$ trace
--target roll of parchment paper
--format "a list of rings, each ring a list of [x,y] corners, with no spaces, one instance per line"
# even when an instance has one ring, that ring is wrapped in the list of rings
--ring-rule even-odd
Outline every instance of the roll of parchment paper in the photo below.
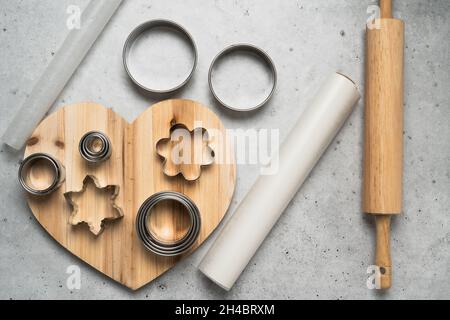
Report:
[[[234,214],[200,264],[198,269],[214,282],[226,290],[230,290],[246,266],[277,221],[309,174],[338,132],[360,98],[356,85],[348,77],[335,73],[329,77],[307,109],[303,113],[295,127],[280,148],[279,159],[279,170],[273,175],[261,175],[253,187],[240,204]]]
[[[123,0],[91,0],[81,15],[80,28],[75,28],[71,30],[62,45],[45,71],[35,85],[31,93],[17,113],[2,138],[2,142],[16,150],[21,149],[36,127],[48,111],[87,53]]]

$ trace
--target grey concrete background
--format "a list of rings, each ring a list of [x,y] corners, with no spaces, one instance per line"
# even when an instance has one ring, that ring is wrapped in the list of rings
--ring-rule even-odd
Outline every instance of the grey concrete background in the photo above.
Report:
[[[374,260],[374,227],[371,219],[361,215],[361,179],[363,102],[359,105],[231,292],[226,293],[203,277],[196,268],[210,242],[161,277],[137,292],[131,292],[81,262],[51,239],[32,216],[15,178],[21,154],[12,154],[2,146],[0,157],[1,190],[0,194],[0,299],[104,298],[109,299],[206,299],[215,298],[238,299],[299,299],[404,299],[409,298],[450,299],[450,124],[449,66],[450,1],[398,0],[395,14],[406,21],[405,80],[405,140],[404,214],[394,219],[392,246],[394,269],[394,286],[389,292],[382,294],[366,289],[366,269]],[[229,128],[280,128],[282,138],[287,134],[323,79],[331,72],[338,70],[345,72],[363,89],[364,33],[367,6],[374,1],[346,0],[251,1],[135,0],[124,3],[57,101],[54,108],[81,101],[95,101],[111,107],[130,121],[156,101],[137,92],[127,79],[121,64],[121,49],[127,34],[140,22],[155,18],[169,18],[185,26],[197,40],[200,57],[198,69],[187,89],[174,96],[197,100],[210,106]],[[67,34],[66,9],[69,4],[85,5],[87,0],[0,0],[0,133],[4,130]],[[280,83],[273,100],[263,110],[246,116],[225,111],[212,100],[207,87],[207,70],[214,55],[227,45],[236,42],[252,42],[268,51],[278,66]],[[239,166],[237,188],[230,214],[259,174],[256,166]],[[65,269],[72,264],[81,266],[82,290],[67,290]]]

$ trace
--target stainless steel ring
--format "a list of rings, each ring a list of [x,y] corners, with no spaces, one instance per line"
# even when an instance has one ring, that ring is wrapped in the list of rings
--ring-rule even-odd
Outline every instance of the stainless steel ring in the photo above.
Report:
[[[192,77],[197,66],[198,54],[196,45],[194,39],[186,29],[180,25],[170,20],[163,20],[151,20],[140,25],[131,32],[126,41],[123,50],[123,64],[128,75],[135,84],[147,92],[159,94],[171,93],[183,87]],[[174,87],[166,89],[157,89],[151,88],[140,82],[135,78],[129,68],[130,52],[131,47],[141,34],[149,30],[158,27],[165,27],[181,34],[188,40],[194,55],[193,64],[190,72],[187,78],[182,82]]]
[[[37,153],[31,155],[24,160],[21,164],[19,168],[18,175],[19,181],[24,190],[33,195],[38,196],[44,196],[48,195],[52,193],[61,186],[65,179],[65,169],[63,165],[56,159],[48,154],[41,153]],[[38,189],[27,183],[27,176],[29,173],[29,171],[35,163],[40,160],[43,160],[49,163],[52,168],[54,177],[52,182],[47,188],[43,189]]]
[[[221,51],[213,60],[210,67],[208,75],[208,79],[210,90],[216,100],[223,106],[229,109],[236,111],[250,111],[258,109],[265,105],[272,97],[274,93],[277,86],[277,72],[275,64],[268,54],[260,48],[250,44],[243,43],[241,44],[235,44],[228,47]],[[249,52],[258,56],[269,68],[271,72],[272,76],[272,87],[270,92],[266,98],[262,102],[248,108],[242,109],[243,108],[238,108],[227,103],[220,98],[216,92],[213,85],[212,76],[214,68],[219,61],[220,60],[226,58],[226,55],[237,51]]]
[[[112,152],[112,148],[111,143],[109,139],[104,133],[96,131],[92,131],[85,134],[81,139],[79,145],[79,151],[82,157],[87,161],[91,163],[99,163],[105,161],[110,157]],[[101,143],[101,148],[98,150],[93,149],[93,143],[98,139]]]
[[[166,191],[168,192],[160,192],[153,195],[142,204],[138,212],[136,219],[136,229],[139,237],[146,249],[158,255],[162,256],[171,257],[180,255],[186,252],[193,246],[199,235],[201,226],[201,219],[199,210],[193,201],[183,194],[176,192]],[[165,200],[170,200],[175,201],[183,205],[187,210],[189,214],[191,222],[189,229],[185,236],[180,240],[169,243],[158,240],[149,229],[147,225],[147,218],[151,215],[153,207]]]

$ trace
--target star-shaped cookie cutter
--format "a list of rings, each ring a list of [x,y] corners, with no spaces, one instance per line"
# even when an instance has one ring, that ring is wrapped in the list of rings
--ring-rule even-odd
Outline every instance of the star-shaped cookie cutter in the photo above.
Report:
[[[82,190],[66,192],[64,195],[66,199],[73,209],[69,218],[69,223],[74,226],[76,226],[84,223],[87,224],[91,232],[97,237],[104,229],[104,224],[108,221],[112,221],[123,217],[123,210],[115,201],[119,193],[120,187],[117,185],[108,185],[102,188],[94,175],[89,175],[84,178]],[[93,184],[96,189],[102,192],[108,192],[111,194],[109,203],[113,209],[114,215],[112,216],[108,216],[98,217],[99,212],[89,212],[81,213],[79,203],[73,198],[80,197],[89,197],[89,194],[86,194],[90,184]],[[100,201],[97,197],[94,201]]]

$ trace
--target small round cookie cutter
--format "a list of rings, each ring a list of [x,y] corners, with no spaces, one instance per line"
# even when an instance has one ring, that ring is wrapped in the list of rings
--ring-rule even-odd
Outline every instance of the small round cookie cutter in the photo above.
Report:
[[[48,154],[42,153],[37,153],[31,155],[24,160],[21,164],[19,168],[18,175],[19,181],[24,190],[30,194],[36,196],[46,196],[52,193],[61,186],[65,179],[65,168],[57,159],[53,157]],[[46,186],[41,188],[34,186],[32,182],[29,181],[28,177],[29,177],[31,168],[40,161],[42,162],[51,169],[52,173],[52,180],[50,184]]]
[[[277,72],[275,64],[268,54],[264,51],[258,47],[251,44],[245,43],[239,44],[234,44],[227,47],[220,52],[216,56],[213,60],[210,67],[208,75],[208,79],[210,90],[216,100],[223,106],[229,109],[236,111],[252,111],[260,108],[266,104],[270,100],[274,94],[275,90],[277,86]],[[270,70],[272,78],[272,87],[270,92],[263,101],[253,106],[242,108],[231,105],[220,98],[215,90],[212,78],[214,69],[218,62],[223,59],[229,54],[236,52],[248,52],[254,54],[262,60],[262,62],[266,64]]]
[[[145,22],[138,26],[131,32],[126,41],[123,50],[123,64],[128,75],[134,83],[142,89],[150,93],[157,94],[165,94],[174,92],[186,85],[192,77],[197,65],[198,55],[197,47],[193,38],[185,28],[178,24],[170,20],[157,19]],[[130,55],[130,51],[134,43],[142,34],[152,29],[162,27],[166,28],[184,36],[189,43],[193,54],[192,66],[188,76],[179,84],[171,88],[161,89],[152,88],[137,80],[133,75],[129,67],[130,59],[132,59]]]
[[[87,161],[91,163],[99,163],[105,161],[110,158],[112,151],[111,143],[108,137],[104,133],[97,131],[92,131],[87,133],[81,138],[79,146],[79,151],[82,157]]]

